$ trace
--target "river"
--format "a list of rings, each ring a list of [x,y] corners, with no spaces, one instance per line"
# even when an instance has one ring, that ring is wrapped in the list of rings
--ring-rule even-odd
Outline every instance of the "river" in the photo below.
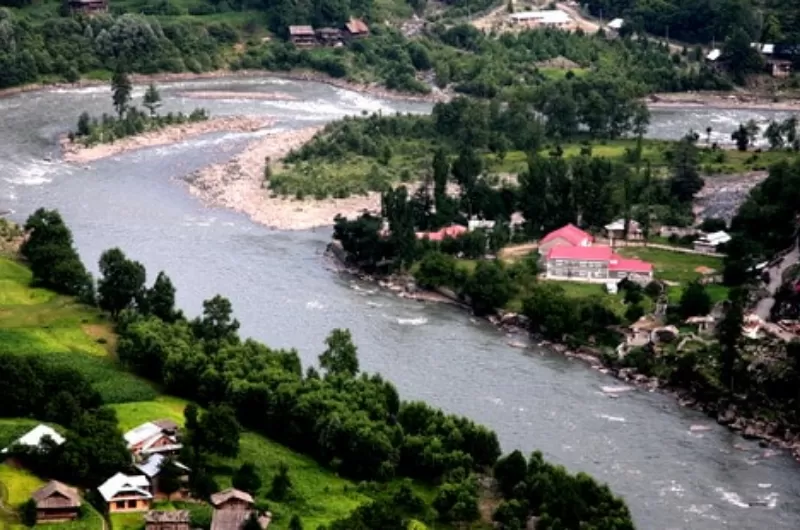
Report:
[[[403,300],[352,282],[331,271],[323,254],[331,230],[280,232],[256,225],[240,214],[205,207],[188,194],[180,176],[209,163],[227,159],[252,136],[245,134],[213,134],[173,146],[132,152],[92,164],[89,168],[72,168],[58,161],[56,136],[71,127],[80,111],[111,112],[108,87],[27,93],[0,101],[0,210],[11,209],[13,219],[21,221],[37,207],[58,208],[72,228],[82,258],[94,271],[101,251],[116,245],[148,267],[150,282],[159,270],[167,270],[177,287],[179,305],[193,315],[199,312],[202,300],[219,293],[232,299],[243,332],[275,347],[297,348],[305,364],[316,362],[330,328],[350,327],[358,345],[362,369],[383,373],[396,384],[403,397],[421,399],[496,429],[505,451],[541,449],[547,458],[574,471],[585,471],[606,482],[627,500],[639,528],[650,530],[705,529],[800,529],[800,468],[785,452],[765,457],[765,450],[736,436],[699,413],[678,407],[672,397],[637,390],[609,400],[600,389],[616,381],[577,362],[542,351],[527,353],[507,346],[500,332],[454,309]],[[366,111],[427,111],[429,105],[383,101],[321,84],[257,78],[242,80],[219,80],[163,85],[166,110],[204,105],[213,114],[261,114],[277,117],[276,129],[296,128]],[[676,138],[690,128],[704,132],[709,123],[722,140],[742,119],[781,117],[781,113],[673,109],[653,111],[651,134],[660,138]],[[190,90],[279,91],[299,97],[299,101],[195,100],[175,95]],[[708,425],[707,432],[689,432],[694,424]],[[747,507],[750,501],[763,501],[767,506]]]

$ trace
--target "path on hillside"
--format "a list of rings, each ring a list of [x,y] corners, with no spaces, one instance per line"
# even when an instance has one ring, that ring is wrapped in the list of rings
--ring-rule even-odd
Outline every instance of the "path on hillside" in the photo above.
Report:
[[[770,316],[771,310],[775,302],[774,295],[783,283],[783,273],[791,267],[800,261],[800,250],[796,241],[794,247],[778,262],[768,269],[770,275],[768,284],[766,287],[770,295],[758,301],[754,312],[766,322]]]

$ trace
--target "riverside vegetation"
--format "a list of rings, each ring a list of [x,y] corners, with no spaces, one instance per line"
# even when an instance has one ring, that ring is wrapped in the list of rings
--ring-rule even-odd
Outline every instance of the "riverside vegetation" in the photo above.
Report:
[[[190,487],[200,499],[229,483],[254,491],[260,506],[274,511],[276,528],[296,528],[305,522],[310,528],[349,529],[406,529],[415,519],[446,528],[453,524],[481,529],[478,504],[484,490],[476,477],[494,474],[501,488],[511,492],[493,517],[507,529],[523,528],[530,515],[538,516],[542,528],[634,528],[624,503],[584,474],[572,475],[535,454],[527,461],[517,452],[502,460],[496,434],[464,418],[448,415],[423,403],[402,401],[391,384],[380,376],[360,373],[356,348],[347,330],[333,330],[320,357],[321,373],[311,366],[303,371],[296,351],[275,350],[252,340],[241,340],[229,301],[219,296],[205,302],[202,316],[190,320],[174,307],[175,290],[163,272],[147,288],[145,268],[115,248],[103,253],[97,282],[86,272],[72,245],[71,234],[56,211],[38,210],[25,223],[29,236],[20,250],[31,270],[8,259],[1,260],[3,291],[0,325],[4,343],[2,383],[7,392],[0,413],[5,418],[30,417],[59,424],[68,442],[33,452],[13,449],[17,458],[36,474],[90,489],[130,462],[119,431],[156,416],[183,420],[187,449],[180,459],[193,469]],[[0,435],[10,440],[31,423],[21,420],[1,420]],[[101,392],[100,381],[86,366],[104,366],[108,386]],[[206,527],[201,514],[194,514],[193,523]],[[183,399],[201,403],[203,411]]]

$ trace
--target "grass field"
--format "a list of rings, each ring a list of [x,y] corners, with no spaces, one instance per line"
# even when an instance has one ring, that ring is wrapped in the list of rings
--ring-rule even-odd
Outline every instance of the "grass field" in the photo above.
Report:
[[[0,257],[0,352],[21,355],[35,355],[50,363],[69,366],[80,370],[91,382],[107,403],[150,400],[158,395],[151,384],[123,370],[113,358],[115,339],[107,318],[100,312],[76,303],[73,299],[30,286],[31,274],[27,268],[7,258]]]
[[[123,432],[131,429],[146,422],[159,419],[170,419],[183,426],[184,417],[183,412],[187,402],[179,398],[161,395],[150,401],[140,402],[133,402],[116,404],[111,406],[116,410],[120,428]]]
[[[40,488],[44,483],[44,481],[22,469],[15,468],[7,464],[0,464],[0,482],[4,485],[2,494],[7,494],[7,498],[3,502],[9,507],[17,507],[28,500],[33,492]]]
[[[144,527],[143,513],[114,513],[109,516],[111,522],[112,530],[138,530]]]
[[[37,421],[25,418],[0,418],[0,449],[7,447],[12,442],[40,423]]]
[[[723,266],[722,259],[717,257],[677,252],[661,249],[645,247],[629,247],[617,249],[618,254],[628,257],[637,258],[652,263],[654,267],[655,278],[672,282],[687,283],[699,278],[703,275],[695,270],[699,267],[706,267],[712,269],[718,273],[722,272]]]

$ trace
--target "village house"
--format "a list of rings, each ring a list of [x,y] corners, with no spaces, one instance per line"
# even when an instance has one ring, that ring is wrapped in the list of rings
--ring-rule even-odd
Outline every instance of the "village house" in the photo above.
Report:
[[[610,247],[604,246],[581,247],[557,246],[551,248],[548,252],[545,260],[546,272],[545,276],[549,279],[567,279],[591,282],[605,282],[609,280],[620,280],[626,278],[642,282],[652,280],[653,274],[653,268],[651,264],[637,259],[629,259],[616,255]]]
[[[109,513],[147,511],[150,507],[153,497],[149,489],[150,485],[147,477],[143,475],[129,476],[119,472],[98,487],[99,492],[107,505]]]
[[[429,232],[416,232],[416,239],[427,239],[431,241],[442,241],[445,239],[450,238],[454,239],[468,232],[468,228],[461,225],[454,224],[447,227],[445,227],[437,231]]]
[[[329,28],[321,28],[316,30],[316,37],[319,43],[325,46],[336,46],[341,44],[342,38],[342,34],[341,30],[334,28],[327,27]]]
[[[0,454],[4,454],[8,453],[10,449],[15,447],[26,448],[34,448],[39,447],[45,438],[50,438],[55,445],[62,445],[65,441],[64,437],[52,428],[43,424],[39,424],[31,430],[15,441],[9,446],[1,450]]]
[[[575,24],[567,13],[556,8],[555,10],[527,11],[509,14],[509,19],[512,25],[523,27],[528,29],[541,28],[556,28],[564,30],[569,30],[574,29]]]
[[[495,226],[496,222],[493,220],[485,220],[477,219],[473,218],[473,219],[468,220],[468,231],[472,232],[473,231],[479,229],[489,230],[493,230]]]
[[[143,462],[134,466],[149,480],[150,492],[158,499],[169,497],[166,493],[162,492],[159,488],[159,477],[163,465],[168,458],[162,454],[152,454]],[[188,478],[189,468],[180,462],[174,461],[175,466],[185,472],[181,479],[184,484],[188,482]],[[187,492],[187,488],[183,487],[177,491],[168,495],[171,499],[186,497]]]
[[[152,454],[177,455],[183,447],[178,438],[178,426],[173,420],[163,419],[142,424],[125,433],[124,437],[129,451],[139,458],[146,458]]]
[[[144,517],[145,525],[145,530],[190,530],[190,512],[187,510],[179,510],[163,511],[151,510],[146,513]]]
[[[728,243],[731,239],[731,236],[724,231],[720,231],[707,234],[705,234],[693,242],[693,247],[695,251],[705,253],[716,253],[721,245]]]
[[[306,25],[294,25],[289,27],[289,39],[296,47],[312,47],[316,45],[316,35],[312,26]]]
[[[79,515],[81,503],[80,495],[76,489],[54,480],[52,480],[44,486],[33,493],[31,497],[36,504],[37,522],[52,521],[66,521],[76,519]]]
[[[252,508],[254,504],[253,497],[246,492],[233,488],[229,488],[211,495],[210,500],[213,507],[218,510],[248,510]]]
[[[546,255],[552,248],[560,246],[577,247],[588,247],[592,245],[594,239],[591,235],[572,224],[567,225],[547,234],[539,241],[538,250],[541,255]]]
[[[70,14],[74,15],[78,14],[83,15],[90,15],[100,13],[106,13],[108,10],[108,0],[65,0],[65,2]]]
[[[349,39],[356,39],[368,37],[370,32],[368,26],[361,19],[355,18],[350,18],[348,22],[345,25],[345,30],[344,35]]]
[[[608,239],[611,240],[613,247],[613,241],[616,240],[642,241],[644,238],[644,234],[640,224],[636,221],[631,219],[628,223],[627,238],[625,234],[625,219],[618,219],[604,227]]]

